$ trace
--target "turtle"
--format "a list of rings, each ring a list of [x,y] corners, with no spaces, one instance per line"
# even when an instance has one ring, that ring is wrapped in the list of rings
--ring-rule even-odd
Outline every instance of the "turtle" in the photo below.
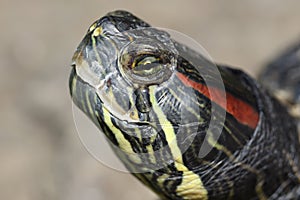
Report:
[[[299,142],[300,62],[300,43],[293,46],[264,68],[257,81],[242,71],[223,64],[216,64],[205,56],[173,38],[167,31],[152,27],[146,22],[127,11],[119,10],[108,13],[92,24],[76,50],[72,59],[69,83],[70,94],[75,105],[87,115],[105,136],[112,149],[128,170],[140,181],[156,193],[160,199],[179,200],[185,199],[198,200],[221,200],[225,199],[240,200],[275,200],[300,199],[300,147]]]

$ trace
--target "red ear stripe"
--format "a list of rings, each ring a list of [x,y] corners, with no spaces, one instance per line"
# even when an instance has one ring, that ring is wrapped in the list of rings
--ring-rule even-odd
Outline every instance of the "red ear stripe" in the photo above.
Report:
[[[198,91],[214,102],[216,103],[223,108],[229,113],[235,117],[237,121],[254,129],[256,128],[259,119],[259,115],[257,111],[250,105],[246,102],[245,102],[226,92],[226,98],[227,102],[222,101],[224,94],[224,92],[217,88],[213,87],[208,88],[207,86],[201,83],[196,82],[190,79],[183,74],[178,72],[177,76],[182,82],[184,84],[189,87],[191,87]],[[213,96],[213,99],[210,97]],[[209,94],[212,93],[212,95]]]

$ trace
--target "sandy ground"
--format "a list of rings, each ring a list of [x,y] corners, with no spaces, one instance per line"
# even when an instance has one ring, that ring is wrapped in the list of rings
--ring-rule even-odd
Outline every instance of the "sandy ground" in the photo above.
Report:
[[[203,45],[216,61],[240,67],[254,76],[262,66],[284,48],[300,38],[300,1],[292,0],[251,0],[245,1],[231,0],[223,1],[211,0],[201,1],[197,0],[183,1],[172,0],[166,1],[116,1],[93,0],[89,1],[29,0],[25,1],[7,0],[0,0],[0,22],[1,26],[0,39],[0,163],[0,199],[27,200],[87,200],[140,200],[153,200],[158,198],[128,174],[119,172],[107,167],[96,160],[85,150],[77,135],[72,115],[72,108],[67,86],[70,62],[73,52],[91,23],[109,11],[117,9],[127,9],[156,26],[173,29],[188,35]]]

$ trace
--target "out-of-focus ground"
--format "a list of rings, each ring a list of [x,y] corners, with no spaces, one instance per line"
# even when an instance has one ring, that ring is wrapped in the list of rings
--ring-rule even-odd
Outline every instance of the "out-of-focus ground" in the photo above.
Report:
[[[216,61],[240,67],[253,75],[270,59],[290,44],[300,38],[300,1],[292,0],[251,0],[245,1],[231,0],[223,1],[211,0],[201,1],[197,0],[183,1],[172,0],[166,1],[140,1],[136,0],[128,1],[111,1],[95,0],[89,1],[29,0],[25,1],[3,0],[0,3],[0,114],[0,199],[27,200],[87,200],[141,200],[152,200],[157,199],[154,194],[144,187],[129,174],[118,172],[103,165],[90,156],[81,143],[77,135],[72,116],[71,101],[67,87],[70,61],[73,53],[91,23],[109,11],[117,9],[125,9],[134,13],[155,26],[169,28],[187,34],[203,45],[210,54]]]

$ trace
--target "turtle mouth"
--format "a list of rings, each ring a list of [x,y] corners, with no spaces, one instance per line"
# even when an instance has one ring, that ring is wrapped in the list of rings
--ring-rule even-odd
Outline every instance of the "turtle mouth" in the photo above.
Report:
[[[69,78],[69,90],[72,100],[73,103],[82,111],[93,121],[96,123],[97,121],[93,112],[87,112],[87,111],[95,108],[96,104],[96,102],[89,100],[93,99],[92,96],[94,93],[94,89],[86,82],[79,77],[76,72],[76,69],[73,65],[72,67]],[[87,109],[88,106],[91,109]]]
[[[90,101],[89,94],[94,93],[95,89],[94,87],[90,85],[90,84],[79,77],[76,71],[76,68],[72,66],[72,68],[69,77],[69,89],[70,95],[72,99],[76,106],[78,106],[80,109],[81,110],[85,112],[87,104],[89,103],[92,108],[95,108],[95,103],[92,101]]]
[[[94,120],[96,111],[102,111],[101,115],[106,115],[112,117],[129,124],[133,124],[146,123],[139,119],[136,106],[132,106],[135,104],[128,99],[127,99],[129,91],[111,89],[118,93],[113,95],[113,92],[108,92],[109,89],[105,86],[98,88],[92,85],[88,82],[83,79],[78,75],[75,67],[72,67],[69,78],[69,91],[72,99],[76,106],[81,110],[93,120]],[[126,101],[130,107],[118,103],[122,98]],[[108,83],[104,81],[104,86]]]

